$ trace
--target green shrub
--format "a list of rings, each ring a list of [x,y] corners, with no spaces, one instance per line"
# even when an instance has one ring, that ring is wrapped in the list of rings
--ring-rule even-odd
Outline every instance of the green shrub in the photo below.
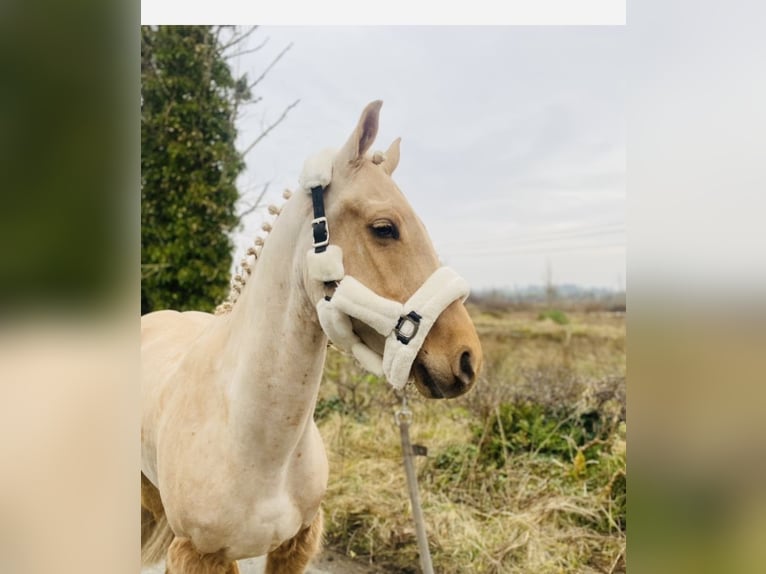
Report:
[[[492,464],[499,468],[505,465],[506,455],[522,452],[553,456],[568,462],[572,461],[579,448],[597,439],[605,438],[608,430],[600,414],[596,412],[577,413],[558,412],[539,404],[527,403],[514,404],[506,403],[500,405],[487,423],[490,427],[474,425],[474,439],[480,450],[480,459],[485,464]],[[594,454],[593,449],[598,450],[599,442],[586,449],[589,456]]]
[[[593,515],[583,515],[575,519],[578,523],[608,535],[616,531],[624,532],[626,528],[626,463],[624,450],[613,448],[624,437],[613,419],[597,411],[577,412],[570,408],[553,408],[530,402],[502,403],[482,424],[473,424],[470,443],[452,445],[435,454],[432,460],[430,479],[434,485],[440,488],[461,486],[470,490],[479,488],[498,493],[503,492],[517,465],[521,464],[541,474],[555,473],[561,489],[575,493],[583,490],[594,493],[600,500],[600,511]]]
[[[325,399],[323,398],[318,400],[314,412],[314,419],[318,422],[323,420],[329,416],[332,412],[339,412],[343,414],[347,414],[347,407],[339,396],[335,395]]]
[[[560,325],[564,325],[569,323],[569,319],[563,311],[556,309],[547,310],[540,312],[538,316],[538,320],[543,321],[541,320],[549,319],[556,323]]]

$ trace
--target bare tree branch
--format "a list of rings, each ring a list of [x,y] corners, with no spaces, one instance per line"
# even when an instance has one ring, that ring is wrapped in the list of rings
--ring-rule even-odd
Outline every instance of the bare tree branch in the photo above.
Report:
[[[239,215],[240,220],[257,210],[270,185],[270,182],[267,182],[264,186],[256,200],[254,204],[248,208]]]
[[[220,35],[223,28],[222,26],[218,26],[215,30],[215,46],[219,46],[220,44]]]
[[[300,98],[286,107],[279,118],[262,132],[242,153],[243,158],[262,140],[278,125],[285,119],[289,111],[296,106],[300,102]]]
[[[234,105],[233,112],[235,118],[238,119],[242,118],[246,112],[240,110],[240,100],[236,100]],[[250,100],[243,102],[247,105],[251,106],[256,104],[263,100],[262,96],[258,96]]]
[[[258,78],[248,85],[249,90],[250,89],[254,88],[257,84],[261,82],[268,73],[274,66],[284,55],[288,50],[292,48],[293,44],[292,42],[286,46],[265,69]]]
[[[270,38],[267,37],[264,41],[254,48],[244,50],[224,56],[228,59],[234,58],[240,56],[258,51],[264,47],[268,42]]]
[[[253,34],[260,26],[253,26],[241,34],[234,33],[231,40],[225,44],[221,46],[220,50],[223,54],[223,52],[230,47],[238,44]]]

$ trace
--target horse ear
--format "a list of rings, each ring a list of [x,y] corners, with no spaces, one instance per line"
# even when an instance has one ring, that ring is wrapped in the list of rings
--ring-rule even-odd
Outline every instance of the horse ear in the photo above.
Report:
[[[366,153],[372,144],[377,134],[378,130],[379,113],[383,102],[380,100],[376,100],[367,105],[363,111],[359,121],[353,133],[338,153],[337,158],[341,165],[355,162]]]
[[[394,171],[398,165],[400,157],[400,146],[401,138],[396,138],[385,153],[385,161],[381,165],[385,172],[390,176]]]

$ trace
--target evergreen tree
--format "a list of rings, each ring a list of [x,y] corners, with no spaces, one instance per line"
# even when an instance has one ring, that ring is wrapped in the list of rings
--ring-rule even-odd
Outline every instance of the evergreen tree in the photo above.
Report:
[[[244,167],[243,157],[235,147],[236,134],[235,119],[238,105],[251,99],[246,77],[235,78],[223,53],[225,48],[219,40],[220,30],[206,26],[141,27],[141,79],[142,101],[141,136],[141,260],[142,264],[141,309],[142,313],[166,308],[210,311],[227,295],[232,261],[232,244],[230,234],[238,224],[236,179]]]

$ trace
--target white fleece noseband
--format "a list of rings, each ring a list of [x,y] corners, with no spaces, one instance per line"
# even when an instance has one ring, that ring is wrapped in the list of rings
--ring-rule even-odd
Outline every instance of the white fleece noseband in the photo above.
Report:
[[[380,296],[344,271],[342,249],[336,245],[329,245],[329,229],[323,245],[307,253],[307,269],[309,278],[321,282],[337,282],[338,286],[331,298],[323,298],[316,304],[319,321],[325,333],[337,347],[352,354],[366,370],[378,375],[384,375],[393,387],[401,390],[408,381],[412,365],[429,331],[440,315],[453,301],[465,299],[469,293],[468,283],[453,270],[447,267],[438,268],[404,304]],[[330,183],[334,150],[328,149],[306,160],[299,182],[309,194],[318,187],[324,188]],[[384,352],[382,356],[365,344],[353,331],[352,317],[369,326],[385,338]],[[315,212],[315,224],[321,219],[326,230],[326,217],[317,218]]]
[[[384,374],[391,385],[398,389],[403,388],[408,381],[412,365],[429,331],[445,308],[457,299],[465,299],[469,291],[467,283],[453,270],[447,267],[440,267],[428,278],[408,301],[403,304],[380,296],[348,274],[341,281],[331,300],[321,299],[317,305],[318,317],[325,332],[334,344],[353,354],[365,369],[379,375]],[[369,326],[386,338],[382,357],[366,345],[353,331],[351,318],[355,318]]]

